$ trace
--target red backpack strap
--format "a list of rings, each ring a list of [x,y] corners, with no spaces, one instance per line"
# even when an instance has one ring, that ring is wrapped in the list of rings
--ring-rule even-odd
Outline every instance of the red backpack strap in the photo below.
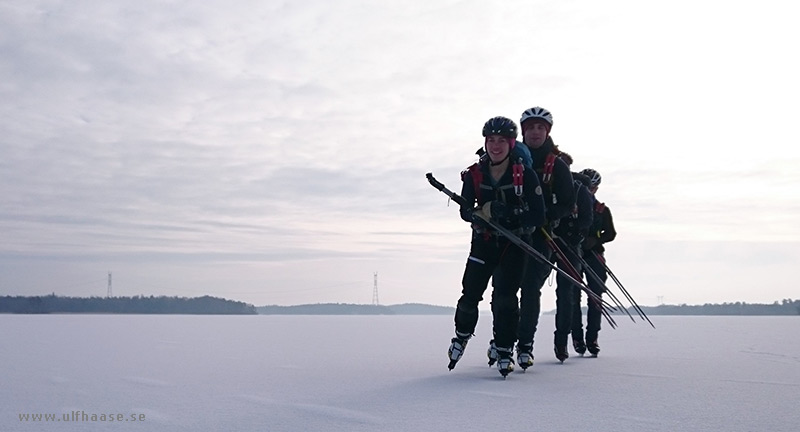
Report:
[[[523,178],[524,168],[521,162],[513,163],[513,183],[514,189],[516,196],[521,197],[523,194],[523,183],[524,179]]]
[[[603,213],[605,209],[605,204],[601,202],[597,201],[595,205],[595,212],[601,214],[599,213]]]
[[[482,182],[482,172],[480,168],[479,163],[475,163],[470,166],[461,173],[462,182],[467,172],[468,172],[472,175],[473,185],[475,193],[476,202],[480,202],[480,186]]]
[[[551,152],[546,157],[543,169],[542,177],[543,183],[548,184],[552,181],[552,174],[553,173],[556,156],[557,155]]]

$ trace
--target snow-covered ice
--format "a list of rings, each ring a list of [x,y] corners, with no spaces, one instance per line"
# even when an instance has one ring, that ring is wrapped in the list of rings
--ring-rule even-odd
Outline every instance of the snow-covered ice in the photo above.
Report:
[[[446,353],[453,330],[451,316],[185,316],[121,315],[0,315],[0,431],[55,431],[100,430],[141,431],[549,431],[796,431],[800,425],[800,348],[795,338],[800,331],[800,317],[682,317],[650,316],[657,328],[618,316],[619,328],[602,330],[600,358],[571,357],[562,366],[552,354],[553,315],[542,315],[535,348],[536,364],[525,373],[515,372],[503,381],[496,369],[487,366],[485,353],[490,336],[491,316],[484,314],[463,358],[453,371],[448,371]],[[124,414],[123,422],[65,421],[75,414]],[[20,419],[24,414],[53,414],[58,423]],[[129,416],[144,414],[143,421],[131,421]]]

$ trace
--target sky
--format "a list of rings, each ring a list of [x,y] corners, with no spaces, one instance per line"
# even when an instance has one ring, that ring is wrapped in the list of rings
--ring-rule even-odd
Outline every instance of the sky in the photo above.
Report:
[[[798,297],[792,276],[800,257],[799,145],[795,125],[800,97],[794,41],[800,39],[791,5],[775,0],[753,3],[740,1],[589,2],[407,0],[378,2],[357,1],[139,1],[135,2],[0,0],[0,295],[106,296],[111,272],[113,295],[218,296],[255,304],[372,303],[377,273],[379,303],[456,304],[471,233],[452,203],[428,185],[424,173],[431,172],[452,190],[460,190],[460,171],[474,162],[484,121],[499,114],[516,120],[530,106],[544,106],[554,114],[553,141],[575,158],[574,170],[592,167],[604,176],[597,197],[611,209],[619,237],[606,248],[610,267],[640,304],[698,304],[742,301],[765,303]],[[543,301],[554,306],[553,287],[544,286]]]
[[[630,432],[706,431],[710,432],[795,431],[800,417],[798,406],[800,344],[787,344],[785,335],[800,332],[800,321],[795,317],[655,317],[656,328],[628,322],[613,330],[602,330],[598,358],[572,356],[562,364],[555,359],[548,337],[534,347],[535,364],[524,372],[515,369],[504,381],[495,367],[487,367],[486,349],[491,333],[491,315],[482,316],[475,334],[455,368],[448,372],[446,351],[453,329],[449,316],[264,316],[22,315],[0,315],[0,378],[0,429],[16,432],[110,430],[146,432],[263,431],[474,431],[527,429],[560,432],[587,430]],[[33,416],[47,414],[59,424],[46,427]],[[99,420],[103,414],[122,415],[125,421],[112,423]],[[541,320],[540,331],[553,331],[553,319]]]

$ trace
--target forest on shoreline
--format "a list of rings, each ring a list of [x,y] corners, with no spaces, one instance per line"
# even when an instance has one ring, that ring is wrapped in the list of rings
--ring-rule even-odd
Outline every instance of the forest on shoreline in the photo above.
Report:
[[[437,306],[421,304],[405,304],[389,306],[376,305],[327,303],[325,304],[310,304],[290,306],[278,306],[274,305],[257,307],[258,314],[284,315],[452,315],[455,311],[454,307]],[[800,315],[800,300],[787,299],[780,302],[776,301],[772,304],[750,304],[741,302],[717,304],[689,305],[684,304],[676,305],[641,306],[642,311],[649,315]],[[632,316],[638,314],[632,307],[627,307]],[[621,315],[625,314],[624,310],[618,309],[615,315]],[[543,314],[554,314],[555,310],[549,310]]]
[[[245,314],[252,315],[257,314],[254,306],[246,303],[208,296],[197,297],[193,298],[158,296],[108,297],[65,297],[53,295],[45,296],[0,296],[0,313],[35,314],[66,313],[130,314],[214,314],[237,315]]]
[[[785,299],[771,304],[753,304],[740,302],[716,304],[690,305],[683,304],[679,305],[662,305],[651,307],[642,306],[642,310],[647,314],[658,315],[800,315],[800,300]],[[635,311],[628,309],[633,313]]]
[[[107,297],[66,297],[53,295],[42,296],[0,296],[0,313],[27,314],[74,313],[123,314],[188,314],[265,315],[454,315],[455,307],[410,303],[394,305],[382,305],[335,303],[321,303],[284,306],[274,305],[256,306],[243,302],[208,296],[190,298],[161,296]],[[762,304],[738,302],[717,304],[689,305],[684,304],[676,305],[641,306],[642,311],[648,315],[742,315],[747,316],[770,315],[800,315],[800,300],[785,299],[771,304]],[[637,312],[631,306],[627,310],[634,316]],[[626,314],[619,308],[614,314],[619,315]],[[553,309],[542,314],[553,314]]]

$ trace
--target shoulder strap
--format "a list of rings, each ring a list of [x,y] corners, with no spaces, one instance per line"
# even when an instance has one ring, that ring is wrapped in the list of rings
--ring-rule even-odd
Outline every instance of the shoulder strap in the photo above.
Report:
[[[542,179],[545,184],[550,184],[552,177],[556,156],[553,152],[547,154],[543,168]]]
[[[573,219],[577,219],[579,217],[578,196],[580,195],[582,188],[586,188],[579,180],[575,179],[574,182],[574,187],[576,198],[575,202],[572,209],[571,215]]]
[[[519,158],[519,161],[513,164],[513,183],[514,189],[516,196],[521,197],[523,194],[523,178],[524,168],[522,162],[522,158]]]
[[[603,213],[605,209],[605,204],[599,201],[596,201],[595,206],[595,212],[598,213]]]
[[[473,185],[475,193],[476,198],[476,202],[480,202],[480,192],[483,175],[478,162],[477,162],[470,166],[466,169],[462,171],[461,176],[463,182],[466,173],[468,172],[472,175]]]

